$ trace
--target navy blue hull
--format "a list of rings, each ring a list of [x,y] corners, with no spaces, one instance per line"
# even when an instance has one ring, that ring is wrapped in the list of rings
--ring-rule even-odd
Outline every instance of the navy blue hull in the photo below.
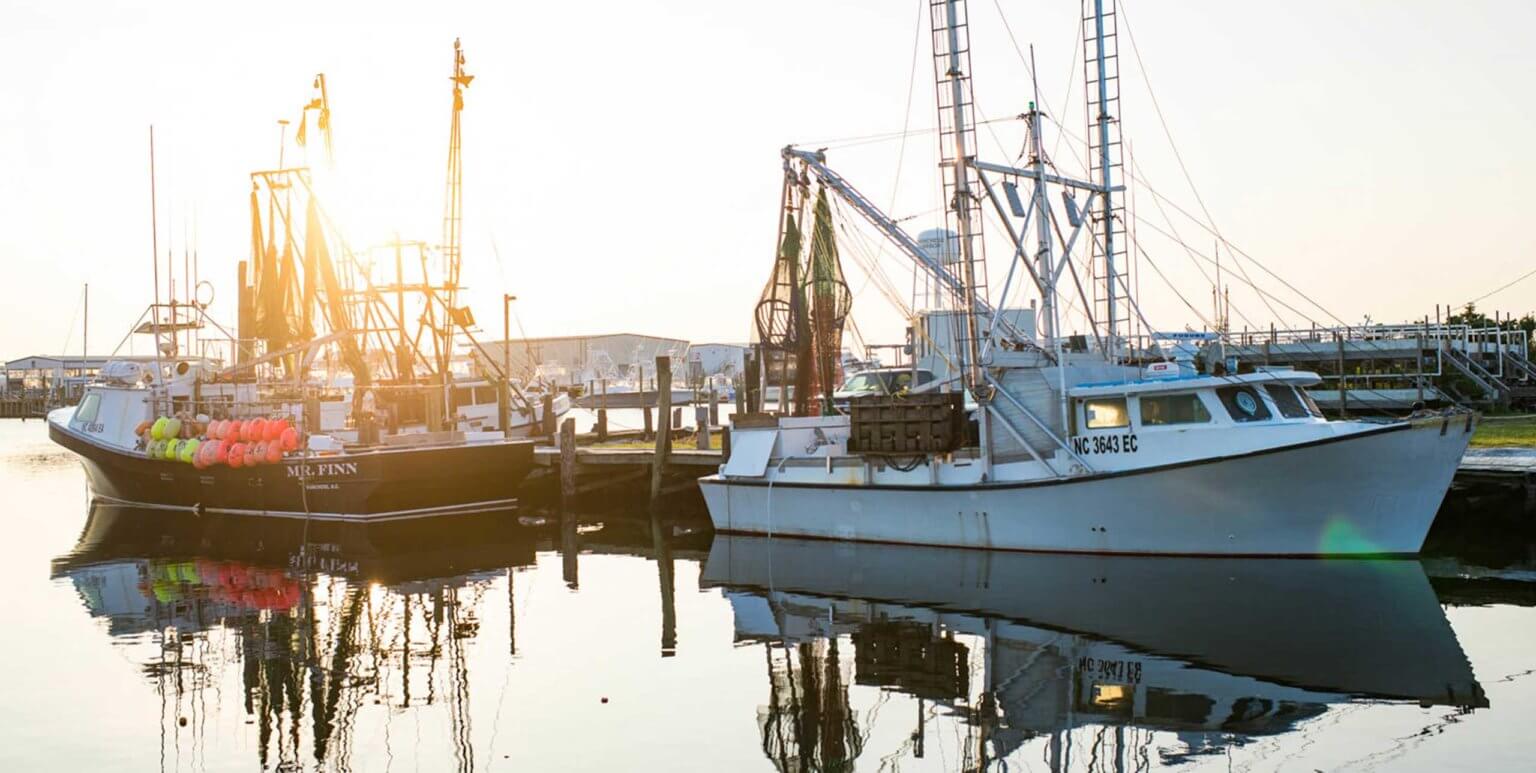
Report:
[[[51,423],[50,438],[81,457],[93,492],[102,497],[141,505],[223,512],[359,520],[411,517],[503,507],[514,503],[517,489],[533,466],[533,442],[523,441],[343,453],[240,469],[219,466],[198,470],[189,464],[147,458],[106,447]]]

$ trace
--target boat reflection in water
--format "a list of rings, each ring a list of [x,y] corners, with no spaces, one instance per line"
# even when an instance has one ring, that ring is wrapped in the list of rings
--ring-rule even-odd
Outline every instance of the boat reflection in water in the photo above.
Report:
[[[1364,700],[1405,701],[1470,709],[1489,705],[1418,561],[1397,560],[1279,560],[1122,557],[1013,553],[721,535],[714,541],[700,584],[721,587],[733,606],[737,640],[766,645],[771,695],[758,714],[765,752],[781,769],[835,769],[859,755],[864,737],[848,707],[849,684],[894,690],[920,699],[911,745],[921,757],[927,717],[959,716],[969,729],[964,768],[977,770],[1040,737],[1053,770],[1073,767],[1076,754],[1132,764],[1158,753],[1165,762],[1292,730],[1336,704]],[[1152,733],[1173,732],[1182,743],[1151,750]]]
[[[346,764],[357,712],[366,704],[387,704],[391,711],[428,708],[447,712],[453,751],[462,769],[471,763],[467,706],[469,683],[464,649],[479,633],[479,612],[486,590],[513,570],[533,564],[540,528],[505,512],[441,519],[431,523],[349,524],[219,516],[139,509],[96,503],[74,552],[53,562],[54,577],[71,581],[93,616],[106,619],[108,632],[122,644],[144,643],[154,649],[139,660],[165,702],[176,704],[170,722],[188,705],[217,704],[225,662],[241,667],[246,722],[259,724],[257,753],[263,768],[306,769],[303,748],[309,747],[315,762]]]
[[[684,753],[702,769],[849,770],[899,760],[903,769],[1011,769],[1043,757],[1056,769],[1146,768],[1288,734],[1283,746],[1317,749],[1328,739],[1355,747],[1365,741],[1330,720],[1363,703],[1439,706],[1445,722],[1488,703],[1418,561],[1198,559],[1031,554],[813,541],[690,533],[688,524],[634,514],[583,520],[505,512],[423,522],[344,524],[140,510],[97,504],[73,552],[53,562],[55,580],[71,588],[154,690],[125,692],[112,710],[130,713],[131,739],[148,739],[158,699],[161,753],[171,757],[191,742],[191,760],[214,756],[224,768],[253,757],[268,769],[380,769],[394,762],[429,770],[481,768],[501,758],[526,768],[674,769]],[[1418,711],[1411,731],[1388,719],[1382,740],[1394,746],[1423,727]],[[533,703],[543,724],[514,708]]]

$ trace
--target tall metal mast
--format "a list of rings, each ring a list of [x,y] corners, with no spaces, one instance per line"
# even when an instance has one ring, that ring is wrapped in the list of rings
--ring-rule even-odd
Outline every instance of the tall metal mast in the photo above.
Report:
[[[985,264],[979,256],[981,223],[979,201],[973,194],[972,167],[975,133],[973,98],[971,91],[968,16],[962,0],[930,0],[940,133],[940,151],[947,217],[954,223],[959,247],[962,288],[956,300],[957,311],[964,314],[963,326],[965,339],[958,348],[966,385],[975,391],[983,382],[980,361],[980,332],[978,328],[976,298],[985,299]]]
[[[464,72],[465,61],[460,42],[457,38],[454,43],[453,97],[448,159],[442,251],[444,263],[447,319],[444,325],[444,371],[451,355],[453,315],[456,308],[461,265],[462,191],[462,166],[460,153],[461,115],[464,104],[463,92],[475,77]]]
[[[1126,256],[1125,246],[1117,239],[1117,221],[1123,222],[1123,207],[1113,195],[1114,177],[1122,167],[1121,140],[1116,113],[1120,106],[1118,63],[1118,42],[1115,0],[1084,0],[1085,99],[1089,129],[1089,168],[1093,169],[1103,190],[1097,209],[1090,214],[1094,227],[1090,246],[1095,299],[1099,307],[1097,316],[1107,357],[1114,358],[1119,350],[1120,326],[1129,327],[1129,314],[1121,311],[1119,260]]]
[[[963,315],[964,340],[956,352],[961,356],[962,382],[984,409],[977,413],[984,477],[991,475],[991,411],[986,409],[991,391],[986,383],[981,361],[981,337],[978,321],[980,303],[986,303],[985,258],[980,256],[980,200],[972,193],[973,157],[975,140],[974,97],[971,93],[968,12],[960,0],[929,0],[939,120],[940,155],[948,215],[953,218],[959,244],[962,291],[955,309]]]

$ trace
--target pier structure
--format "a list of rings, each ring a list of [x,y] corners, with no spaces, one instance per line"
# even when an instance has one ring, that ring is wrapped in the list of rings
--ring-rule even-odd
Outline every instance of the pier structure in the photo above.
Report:
[[[7,361],[4,365],[4,382],[0,394],[0,418],[34,418],[43,416],[51,408],[72,405],[77,402],[86,385],[94,380],[108,361],[125,360],[146,363],[153,362],[154,358],[146,356],[126,356],[120,357],[65,355],[33,355]]]
[[[1222,355],[1254,367],[1289,367],[1316,372],[1323,380],[1321,387],[1308,391],[1323,408],[1340,413],[1406,411],[1416,404],[1435,405],[1457,404],[1471,407],[1536,408],[1536,363],[1531,362],[1528,336],[1525,330],[1427,322],[1416,324],[1316,327],[1305,329],[1230,332],[1221,338]]]

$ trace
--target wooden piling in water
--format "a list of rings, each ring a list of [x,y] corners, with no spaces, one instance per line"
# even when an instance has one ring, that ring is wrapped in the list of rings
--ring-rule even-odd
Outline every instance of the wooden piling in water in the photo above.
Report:
[[[559,435],[560,463],[560,476],[562,507],[567,511],[573,506],[576,493],[576,450],[575,423],[573,418],[567,418],[561,423]]]
[[[643,419],[643,432],[642,439],[651,440],[654,436],[652,407],[648,405],[642,407]]]
[[[657,409],[657,424],[656,441],[651,484],[651,498],[654,502],[661,494],[667,454],[670,450],[671,434],[671,378],[670,357],[659,355],[656,359]]]
[[[719,426],[719,410],[717,396],[715,389],[712,385],[708,392],[708,423],[712,426]]]
[[[607,399],[606,378],[599,381],[600,394],[599,399],[599,407],[597,413],[597,418],[596,431],[599,442],[607,441],[608,435],[607,410]]]
[[[543,423],[542,421],[543,434],[552,438],[556,433],[556,424],[557,420],[553,407],[554,398],[553,394],[545,394],[542,399]]]

